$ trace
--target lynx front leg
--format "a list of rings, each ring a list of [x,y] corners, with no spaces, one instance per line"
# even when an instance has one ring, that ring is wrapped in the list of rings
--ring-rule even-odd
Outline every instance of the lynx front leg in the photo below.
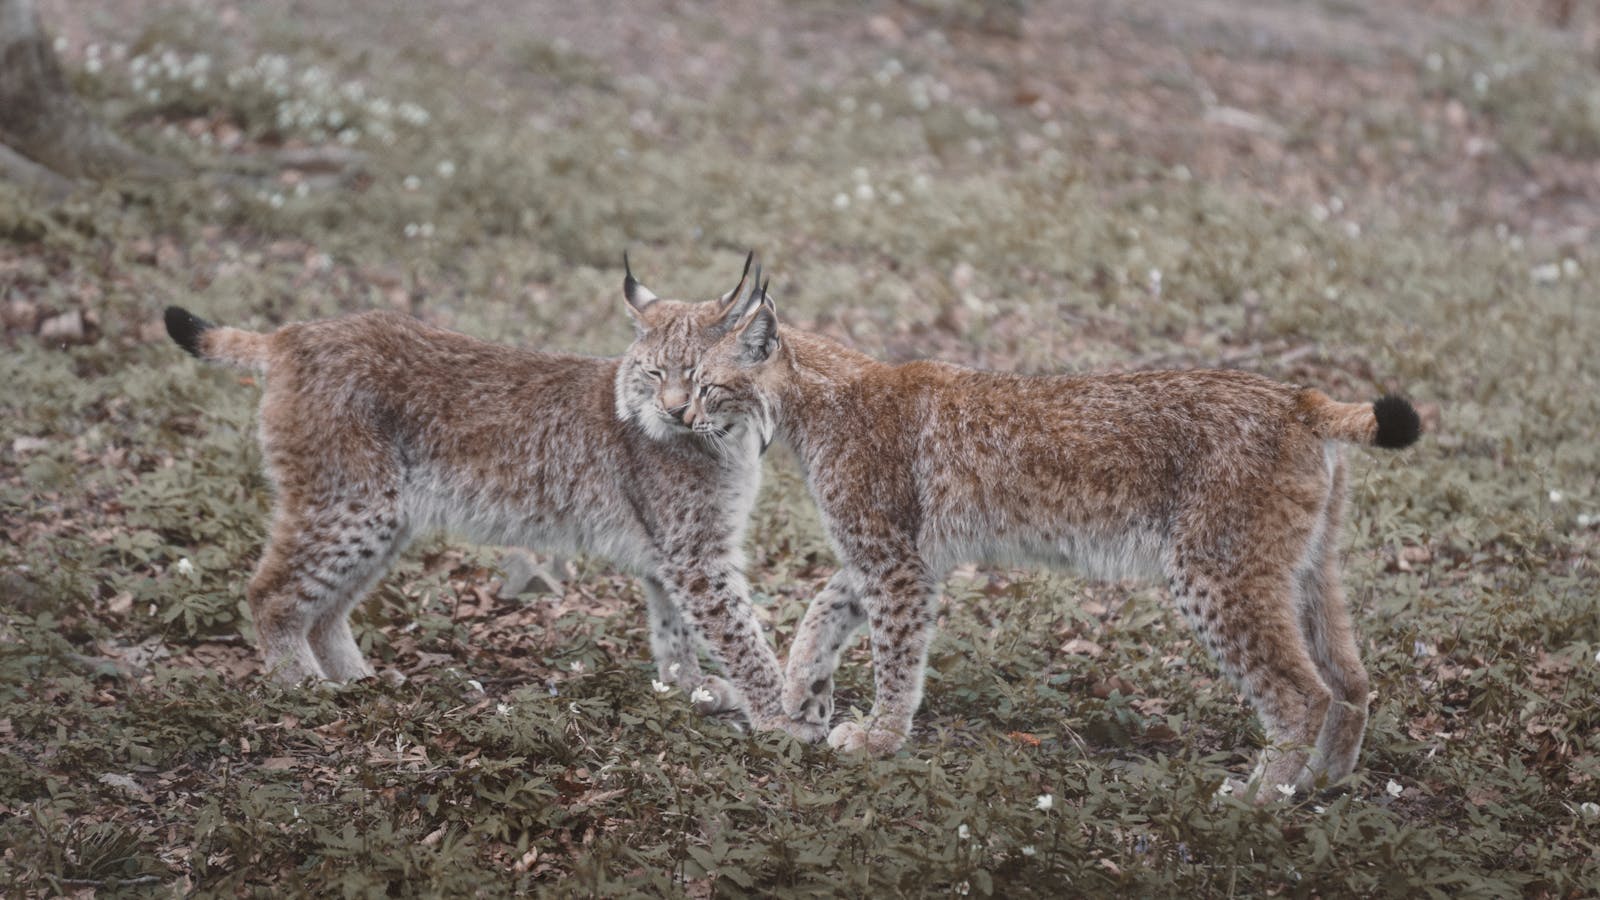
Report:
[[[698,712],[709,714],[741,708],[742,702],[737,689],[726,680],[716,676],[707,676],[701,670],[693,632],[662,584],[654,578],[644,578],[643,583],[649,614],[652,650],[660,681],[676,685],[692,697],[700,690],[711,696],[707,700],[703,694],[693,702]]]
[[[833,678],[843,647],[867,618],[861,595],[861,575],[846,567],[835,574],[824,589],[814,598],[798,628],[790,649],[782,700],[784,711],[795,720],[825,726],[830,722],[833,710]]]
[[[834,728],[827,739],[832,748],[847,751],[864,751],[877,755],[893,754],[904,744],[909,735],[914,714],[921,702],[928,647],[934,631],[936,596],[926,578],[917,570],[909,568],[893,571],[883,577],[866,579],[863,592],[870,624],[876,695],[874,705],[865,723],[846,721]]]
[[[749,585],[737,567],[727,562],[705,562],[665,568],[658,574],[669,595],[698,630],[699,635],[747,705],[746,709],[753,727],[759,730],[783,730],[807,742],[821,740],[825,728],[791,721],[780,706],[782,676],[776,657],[748,601]]]

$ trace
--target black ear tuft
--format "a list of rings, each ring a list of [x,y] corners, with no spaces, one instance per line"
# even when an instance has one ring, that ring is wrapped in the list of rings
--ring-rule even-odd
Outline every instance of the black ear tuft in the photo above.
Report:
[[[624,296],[629,305],[636,311],[642,311],[659,299],[655,294],[641,284],[633,275],[629,261],[627,251],[624,251],[625,278],[624,283]]]
[[[200,343],[203,333],[215,326],[177,306],[170,306],[165,310],[164,319],[167,332],[179,346],[197,358],[202,358]]]
[[[1377,423],[1377,431],[1373,442],[1374,446],[1389,449],[1403,449],[1415,443],[1421,434],[1421,421],[1414,407],[1407,399],[1394,395],[1387,395],[1373,402],[1374,415]]]

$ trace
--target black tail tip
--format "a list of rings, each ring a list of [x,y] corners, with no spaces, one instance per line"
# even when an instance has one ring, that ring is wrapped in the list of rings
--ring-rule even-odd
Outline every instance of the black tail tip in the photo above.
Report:
[[[205,331],[213,327],[211,324],[179,307],[171,306],[165,310],[164,321],[168,333],[177,344],[192,355],[198,358],[202,357],[200,342],[201,337]]]
[[[1375,401],[1373,405],[1377,428],[1376,435],[1373,442],[1375,446],[1388,449],[1402,449],[1410,446],[1418,440],[1422,430],[1420,417],[1412,404],[1404,398],[1396,395],[1387,395]]]

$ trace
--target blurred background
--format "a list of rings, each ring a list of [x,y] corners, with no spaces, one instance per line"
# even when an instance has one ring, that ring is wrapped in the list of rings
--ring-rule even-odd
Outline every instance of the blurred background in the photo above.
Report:
[[[904,0],[900,2],[89,2],[0,0],[0,615],[2,872],[38,894],[78,889],[510,890],[854,893],[1281,892],[1575,896],[1599,890],[1593,852],[1600,823],[1600,697],[1599,446],[1600,7],[1580,0],[1103,0]],[[426,541],[375,594],[357,622],[364,647],[412,681],[327,695],[288,694],[260,684],[242,593],[264,533],[269,496],[254,444],[254,381],[185,360],[158,323],[169,302],[244,328],[383,307],[521,346],[616,354],[632,336],[620,299],[622,250],[658,294],[705,300],[731,287],[748,248],[765,261],[782,318],[892,360],[926,357],[1031,373],[1204,366],[1242,367],[1354,400],[1399,390],[1416,400],[1429,433],[1407,454],[1355,453],[1346,571],[1377,699],[1358,786],[1272,816],[1211,795],[1260,734],[1154,588],[1083,583],[1070,574],[963,570],[952,582],[918,734],[901,758],[863,765],[708,723],[650,692],[638,589],[597,559],[555,564],[520,600],[496,591],[497,551]],[[834,563],[792,460],[774,452],[750,539],[751,579],[780,650]],[[841,672],[840,715],[870,702],[870,667],[859,645]]]

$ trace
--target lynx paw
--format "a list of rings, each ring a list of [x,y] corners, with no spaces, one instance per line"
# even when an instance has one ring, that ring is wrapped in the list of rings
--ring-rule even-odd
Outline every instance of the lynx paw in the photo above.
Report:
[[[854,721],[847,721],[834,728],[828,737],[829,746],[836,750],[848,753],[864,752],[876,756],[886,756],[895,753],[904,745],[907,736],[905,732],[883,727],[870,718],[865,724]]]
[[[824,726],[831,720],[834,708],[832,692],[833,684],[831,676],[803,684],[786,686],[783,701],[783,706],[786,713],[796,721],[817,724]]]
[[[696,711],[704,715],[712,715],[741,708],[741,695],[731,683],[717,676],[707,676],[690,694],[693,705]]]
[[[813,744],[820,743],[827,737],[828,731],[826,723],[816,723],[784,718],[780,718],[764,723],[760,730],[780,730],[803,742]]]

